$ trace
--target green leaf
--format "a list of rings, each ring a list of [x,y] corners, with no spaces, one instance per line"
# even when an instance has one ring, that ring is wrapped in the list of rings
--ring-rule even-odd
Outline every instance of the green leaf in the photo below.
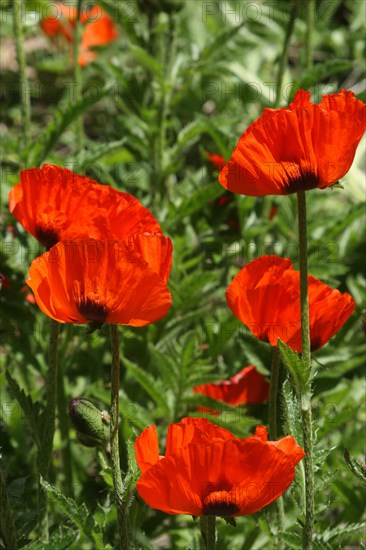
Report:
[[[41,477],[40,483],[42,487],[47,493],[50,499],[60,507],[68,517],[80,530],[86,537],[94,543],[96,550],[104,550],[103,538],[98,525],[96,525],[94,519],[89,514],[85,505],[78,506],[76,502],[71,497],[66,497],[56,488]]]
[[[156,379],[149,373],[144,370],[134,363],[130,361],[124,356],[123,361],[125,367],[140,385],[148,394],[153,400],[161,409],[163,413],[169,416],[171,412],[167,403],[164,389],[160,381]]]
[[[354,475],[356,477],[364,483],[366,483],[366,465],[359,462],[355,459],[350,456],[349,450],[345,447],[344,454],[344,459],[347,465],[351,471]]]
[[[40,403],[33,403],[32,398],[23,391],[12,377],[9,371],[6,371],[6,377],[9,387],[9,389],[18,402],[23,412],[34,437],[38,449],[41,449],[41,440],[42,426],[40,420]]]
[[[299,355],[295,352],[283,342],[279,339],[277,344],[280,352],[281,359],[288,370],[291,376],[293,382],[297,391],[303,393],[307,389],[309,381],[309,375],[306,371],[305,365]]]
[[[362,523],[347,524],[341,523],[343,524],[335,526],[324,530],[321,534],[317,534],[315,537],[315,542],[327,543],[335,539],[342,539],[346,536],[352,533],[359,532],[360,534],[364,534],[366,523],[362,521]]]
[[[225,190],[219,183],[214,182],[207,185],[205,185],[197,189],[188,196],[184,198],[179,206],[175,206],[171,208],[170,217],[169,215],[170,220],[166,222],[167,229],[170,229],[187,216],[190,216],[206,207],[209,202],[214,200],[224,194]]]
[[[139,65],[143,66],[150,71],[156,75],[160,78],[162,77],[162,69],[158,62],[143,49],[139,46],[135,45],[130,45],[130,52],[135,58]]]
[[[236,26],[230,26],[224,29],[221,33],[217,34],[214,38],[210,40],[210,43],[203,48],[201,52],[198,60],[196,64],[206,63],[207,60],[212,58],[216,56],[221,56],[221,51],[225,48],[226,50],[227,43],[234,39],[235,37],[240,31],[244,26],[248,26],[245,17],[242,22]]]
[[[65,108],[58,108],[55,113],[54,119],[48,126],[44,132],[39,138],[35,144],[33,143],[24,154],[24,158],[27,158],[27,164],[30,166],[40,166],[49,153],[58,141],[63,133],[69,125],[73,122],[93,105],[109,94],[110,88],[104,88],[94,97],[89,97],[83,98],[78,102],[72,104]]]
[[[281,404],[281,410],[284,418],[285,426],[285,433],[288,433],[292,435],[300,446],[302,445],[303,441],[303,437],[301,421],[301,413],[292,388],[288,380],[285,380],[282,387],[282,394],[283,398]]]
[[[72,159],[72,166],[77,165],[71,169],[76,172],[81,173],[84,171],[86,167],[112,152],[121,148],[126,142],[126,138],[119,139],[121,140],[113,141],[108,143],[98,144],[88,149],[84,149]]]
[[[27,546],[29,550],[66,550],[72,547],[73,543],[75,543],[78,539],[78,534],[73,530],[69,528],[64,528],[59,532],[53,535],[48,542],[35,541],[35,542],[28,546]]]

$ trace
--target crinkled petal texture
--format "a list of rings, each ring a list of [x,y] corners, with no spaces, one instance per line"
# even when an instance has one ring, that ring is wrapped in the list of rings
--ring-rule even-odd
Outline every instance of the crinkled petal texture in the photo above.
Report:
[[[148,232],[157,234],[161,232],[159,224],[149,211],[135,198],[127,193],[123,193],[106,185],[102,185],[84,176],[75,174],[67,169],[52,165],[45,165],[41,168],[22,170],[20,183],[13,187],[9,194],[9,208],[11,212],[27,231],[33,235],[43,246],[49,248],[61,240],[71,240],[92,238],[99,239],[115,239],[122,240],[132,233]]]
[[[235,193],[254,196],[273,195],[282,195],[317,188],[325,188],[335,183],[347,173],[353,161],[356,149],[363,135],[366,125],[366,105],[355,97],[351,91],[342,90],[338,93],[324,96],[320,104],[310,103],[310,92],[298,90],[292,104],[287,108],[275,109],[265,109],[261,117],[254,122],[242,135],[230,159],[219,175],[219,181],[227,189]]]
[[[195,426],[199,434],[206,425],[207,430],[205,439],[201,441],[194,437],[181,438],[176,440],[177,445],[172,448],[159,460],[150,460],[151,467],[145,467],[147,463],[147,451],[143,451],[141,447],[148,444],[152,431],[152,427],[146,429],[136,443],[136,457],[143,474],[137,483],[138,493],[150,506],[170,514],[213,515],[230,517],[251,514],[271,503],[285,491],[294,479],[295,467],[305,454],[292,437],[288,436],[277,442],[268,442],[266,429],[262,426],[255,435],[242,440],[206,421],[192,418],[179,422],[180,430],[195,433]]]
[[[279,338],[297,352],[301,352],[301,335],[299,277],[299,272],[294,270],[290,259],[285,259],[275,256],[263,256],[246,265],[236,276],[227,288],[226,293],[227,302],[230,308],[239,320],[244,323],[257,338],[269,342],[272,346],[276,346]],[[335,335],[352,314],[355,307],[354,299],[347,293],[341,294],[337,289],[333,289],[309,275],[309,301],[311,345],[312,351],[321,348],[331,337]]]
[[[194,391],[231,405],[263,403],[268,400],[269,392],[269,384],[261,373],[259,373],[253,365],[244,368],[238,373],[228,380],[220,382],[196,386]]]
[[[30,268],[27,284],[32,288],[38,305],[47,315],[62,323],[105,323],[135,326],[143,326],[154,322],[165,316],[171,305],[171,296],[164,280],[146,261],[123,241],[107,241],[88,240],[84,241],[63,241],[54,246],[51,250],[33,261]],[[144,235],[145,240],[151,239],[150,235]]]

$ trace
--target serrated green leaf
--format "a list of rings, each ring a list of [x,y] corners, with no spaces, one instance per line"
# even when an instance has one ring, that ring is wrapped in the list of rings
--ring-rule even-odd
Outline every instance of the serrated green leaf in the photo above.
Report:
[[[282,409],[282,413],[284,418],[285,424],[285,432],[291,434],[295,439],[301,447],[303,440],[302,428],[301,423],[301,413],[293,391],[288,380],[285,380],[282,387],[282,394],[283,398],[281,403]]]
[[[40,482],[43,489],[44,489],[51,500],[60,507],[69,518],[80,530],[87,538],[93,542],[97,550],[104,550],[102,535],[99,528],[95,523],[93,518],[89,514],[85,505],[78,506],[76,502],[71,497],[66,497],[56,488],[42,478],[41,478]]]
[[[6,378],[9,385],[10,392],[12,393],[18,402],[22,410],[34,437],[38,449],[41,449],[42,422],[40,420],[40,410],[39,403],[33,403],[32,398],[23,391],[11,375],[9,371],[6,371]]]
[[[283,342],[279,339],[277,344],[280,352],[281,359],[284,364],[288,370],[290,374],[297,391],[304,392],[307,388],[309,380],[309,373],[307,373],[304,365],[302,360],[299,355]]]
[[[39,138],[36,143],[31,145],[27,151],[25,151],[24,156],[27,160],[28,165],[33,167],[40,166],[68,126],[92,106],[108,95],[110,91],[110,88],[105,88],[93,97],[86,97],[75,103],[71,104],[65,108],[59,108],[55,113],[53,120],[44,132]]]
[[[366,483],[366,465],[359,462],[355,459],[350,456],[349,450],[345,447],[344,454],[344,459],[347,465],[351,471],[354,475],[356,477],[364,483]]]
[[[124,357],[123,359],[124,365],[130,373],[140,385],[160,408],[164,414],[170,416],[171,412],[167,403],[166,400],[164,389],[160,381],[156,379],[149,373],[145,371],[137,365],[133,363]]]
[[[31,550],[66,550],[70,548],[78,539],[78,533],[70,529],[65,527],[59,532],[53,535],[48,542],[36,541],[27,547]]]
[[[178,376],[179,370],[177,363],[173,359],[168,353],[164,353],[159,350],[154,346],[150,344],[149,346],[149,350],[156,368],[159,372],[167,388],[174,389],[176,386],[176,381]]]
[[[315,542],[327,543],[336,539],[342,540],[343,538],[352,533],[359,532],[364,534],[366,525],[366,522],[350,524],[345,524],[339,525],[325,529],[322,533],[315,536]]]
[[[71,160],[72,164],[77,166],[73,170],[78,173],[82,173],[85,169],[87,167],[94,162],[114,151],[121,148],[126,142],[126,138],[121,138],[123,139],[102,144],[98,144],[86,150],[86,149],[83,150]]]

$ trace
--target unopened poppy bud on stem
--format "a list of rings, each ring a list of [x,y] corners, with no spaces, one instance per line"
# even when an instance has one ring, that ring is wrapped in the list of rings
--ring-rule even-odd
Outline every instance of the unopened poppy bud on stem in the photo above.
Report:
[[[77,431],[77,437],[82,444],[88,447],[92,447],[105,446],[108,440],[106,429],[106,423],[109,419],[109,416],[103,411],[98,410],[92,402],[84,398],[76,398],[71,401],[69,407],[70,416],[72,423]]]

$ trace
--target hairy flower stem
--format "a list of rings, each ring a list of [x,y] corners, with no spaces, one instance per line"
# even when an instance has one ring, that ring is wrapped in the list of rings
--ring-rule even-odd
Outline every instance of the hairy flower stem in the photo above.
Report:
[[[21,15],[23,8],[24,0],[13,0],[13,26],[16,44],[17,58],[19,67],[20,87],[20,92],[22,109],[23,125],[24,130],[23,135],[23,143],[26,148],[30,143],[30,132],[31,108],[28,81],[26,71],[23,30]]]
[[[9,550],[17,550],[18,547],[17,542],[17,536],[11,506],[8,497],[7,490],[4,478],[0,468],[0,507],[1,511],[0,518],[0,534],[5,544],[5,547]]]
[[[277,408],[279,396],[280,359],[279,351],[277,347],[272,347],[271,379],[270,384],[270,392],[268,410],[269,438],[271,441],[275,441],[278,437],[277,428],[277,416],[278,418]],[[283,499],[281,495],[276,501],[277,529],[277,541],[276,548],[279,550],[283,550],[284,509]]]
[[[308,375],[309,382],[306,389],[300,396],[300,401],[303,431],[305,458],[305,485],[306,515],[305,524],[303,532],[303,550],[311,550],[314,524],[314,488],[313,455],[312,418],[311,405],[311,360],[310,337],[309,315],[308,284],[307,245],[306,197],[304,190],[297,192],[298,210],[299,249],[300,257],[300,287],[301,321],[302,357],[304,367]]]
[[[50,335],[49,342],[48,372],[46,384],[46,407],[44,413],[41,437],[41,447],[39,452],[38,461],[39,475],[47,481],[51,464],[56,418],[57,391],[58,369],[58,353],[59,331],[59,323],[51,319],[49,322]],[[43,539],[48,540],[47,495],[43,489],[39,486],[39,516]]]
[[[111,398],[110,421],[110,435],[111,463],[115,500],[117,508],[117,515],[119,535],[119,548],[122,550],[127,550],[131,548],[130,539],[130,533],[126,507],[124,496],[124,489],[120,465],[119,436],[119,395],[120,373],[120,354],[118,329],[117,325],[110,325],[110,331],[112,358],[111,373]]]
[[[200,521],[200,528],[201,532],[204,542],[205,546],[205,550],[215,550],[216,546],[216,517],[211,515],[206,516],[201,516]]]
[[[77,14],[75,22],[74,36],[73,53],[73,70],[74,76],[75,98],[75,103],[80,102],[82,97],[82,79],[81,68],[79,64],[79,49],[81,37],[81,26],[80,19],[82,4],[83,0],[78,0],[77,9]],[[83,129],[83,120],[82,115],[79,115],[76,122],[76,141],[78,153],[82,149],[83,145],[83,138],[84,134]]]
[[[286,30],[285,38],[279,65],[277,80],[276,97],[274,108],[278,108],[281,101],[281,97],[283,81],[284,74],[288,59],[288,53],[290,41],[294,29],[297,13],[297,6],[295,1],[293,1],[290,17]]]

